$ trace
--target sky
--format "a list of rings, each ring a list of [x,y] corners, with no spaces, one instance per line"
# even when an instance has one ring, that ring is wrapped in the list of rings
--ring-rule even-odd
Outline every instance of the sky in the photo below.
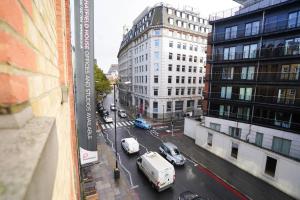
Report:
[[[158,3],[162,2],[170,4],[176,8],[181,8],[184,6],[191,6],[199,10],[201,17],[208,18],[209,14],[210,14],[237,7],[240,5],[231,0],[159,0],[94,0],[94,12],[95,40],[94,38],[95,46],[95,57],[97,60],[98,65],[106,74],[111,64],[118,64],[117,54],[122,40],[123,26],[127,25],[131,28],[133,24],[133,20],[148,6],[151,7]]]

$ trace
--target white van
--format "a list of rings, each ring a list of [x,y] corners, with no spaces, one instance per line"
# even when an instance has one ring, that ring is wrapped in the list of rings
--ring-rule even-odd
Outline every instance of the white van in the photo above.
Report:
[[[162,191],[170,187],[174,184],[175,178],[175,171],[173,165],[171,164],[160,155],[156,152],[148,152],[140,156],[137,160],[137,167],[145,174],[152,185],[158,192]]]

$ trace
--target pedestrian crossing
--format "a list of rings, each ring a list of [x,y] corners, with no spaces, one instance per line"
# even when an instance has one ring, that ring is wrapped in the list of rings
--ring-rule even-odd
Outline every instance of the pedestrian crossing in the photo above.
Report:
[[[117,129],[119,127],[132,126],[134,123],[134,121],[125,121],[121,122],[117,122],[116,125]],[[109,123],[111,124],[101,124],[101,126],[103,130],[107,129],[111,129],[114,128],[115,124],[114,126],[114,123]]]

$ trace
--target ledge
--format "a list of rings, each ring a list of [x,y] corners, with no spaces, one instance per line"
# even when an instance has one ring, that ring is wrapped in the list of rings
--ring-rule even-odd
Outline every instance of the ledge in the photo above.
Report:
[[[0,161],[0,199],[6,200],[7,199],[51,199],[56,170],[57,160],[57,142],[55,122],[53,118],[40,117],[38,118],[34,118],[28,121],[22,128],[8,129],[0,129],[0,150],[1,154]]]

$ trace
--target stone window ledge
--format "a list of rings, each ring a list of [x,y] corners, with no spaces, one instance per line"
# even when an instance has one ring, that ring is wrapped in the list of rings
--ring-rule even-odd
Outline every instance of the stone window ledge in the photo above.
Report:
[[[29,120],[22,128],[10,129],[0,129],[0,150],[1,154],[0,159],[0,199],[51,199],[56,171],[58,152],[55,119],[46,117],[39,117]]]

